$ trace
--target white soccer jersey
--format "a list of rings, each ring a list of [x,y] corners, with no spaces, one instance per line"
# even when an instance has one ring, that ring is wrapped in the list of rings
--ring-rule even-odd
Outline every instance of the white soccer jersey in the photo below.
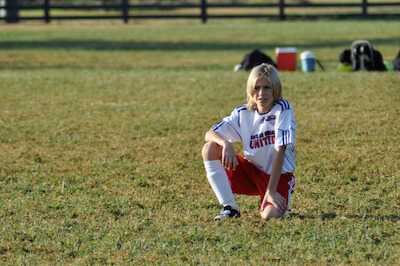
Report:
[[[257,110],[251,111],[247,110],[246,106],[244,105],[234,109],[230,116],[226,117],[217,124],[210,128],[218,133],[225,139],[231,142],[237,142],[241,141],[243,145],[244,157],[250,161],[260,169],[266,173],[271,175],[273,158],[276,152],[275,147],[287,145],[281,174],[282,173],[294,172],[295,166],[295,153],[294,149],[296,128],[296,124],[292,105],[286,100],[279,100],[268,113],[259,114]]]

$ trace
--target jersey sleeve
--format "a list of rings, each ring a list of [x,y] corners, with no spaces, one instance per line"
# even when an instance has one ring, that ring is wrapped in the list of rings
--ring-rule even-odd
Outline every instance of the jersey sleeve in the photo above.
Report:
[[[211,129],[215,131],[223,138],[229,141],[230,142],[238,142],[242,140],[240,132],[240,120],[238,108],[237,108],[233,111],[232,111],[231,115],[224,118],[217,124],[212,127]]]
[[[282,146],[287,146],[289,147],[295,145],[296,129],[296,124],[292,105],[286,100],[283,100],[279,102],[282,108],[280,113],[277,117],[277,120],[275,126],[275,147]]]

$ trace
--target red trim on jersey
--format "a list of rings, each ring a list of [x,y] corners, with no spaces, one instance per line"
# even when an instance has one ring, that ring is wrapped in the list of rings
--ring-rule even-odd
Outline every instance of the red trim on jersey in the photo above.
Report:
[[[238,164],[235,171],[229,170],[226,171],[228,176],[233,193],[238,194],[252,195],[253,196],[259,195],[262,203],[268,184],[270,176],[261,170],[249,161],[245,159],[241,156],[237,154]],[[277,190],[286,200],[289,205],[290,198],[289,198],[294,186],[294,177],[292,173],[281,174],[278,184]],[[267,206],[271,204],[269,203]]]

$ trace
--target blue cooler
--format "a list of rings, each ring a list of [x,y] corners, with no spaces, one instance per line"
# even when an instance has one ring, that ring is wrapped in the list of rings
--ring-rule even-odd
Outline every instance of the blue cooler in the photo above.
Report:
[[[300,54],[301,63],[302,71],[305,72],[311,72],[315,71],[315,54],[309,51],[305,51]]]

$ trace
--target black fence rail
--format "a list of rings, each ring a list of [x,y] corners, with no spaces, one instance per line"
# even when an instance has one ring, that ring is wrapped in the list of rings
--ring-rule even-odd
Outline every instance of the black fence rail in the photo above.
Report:
[[[132,19],[200,19],[204,24],[208,19],[253,18],[263,18],[284,20],[289,17],[294,19],[337,18],[335,19],[348,18],[388,18],[400,19],[400,2],[370,2],[367,0],[362,0],[357,3],[314,3],[306,1],[301,1],[298,3],[289,2],[284,0],[278,0],[274,3],[239,3],[235,2],[229,3],[210,3],[205,0],[201,0],[197,3],[169,4],[133,4],[128,0],[120,0],[120,4],[64,5],[57,5],[51,0],[43,0],[43,4],[29,5],[20,5],[16,0],[0,0],[0,20],[9,23],[16,23],[23,20],[42,20],[49,24],[52,20],[86,20],[121,19],[124,23],[128,23]],[[249,13],[238,12],[231,14],[211,14],[210,11],[219,9],[244,10],[275,9],[276,12],[263,14],[259,12]],[[309,10],[322,9],[327,10],[332,8],[345,11],[349,9],[360,9],[355,12],[342,12],[338,11],[328,14],[313,13],[287,14],[288,10]],[[73,10],[84,11],[85,15],[52,15],[53,10],[62,11],[68,13]],[[390,12],[370,13],[369,9],[374,7],[385,7],[390,9]],[[41,10],[43,15],[21,15],[21,11],[31,11],[33,10]],[[173,10],[189,10],[198,10],[194,13],[187,13],[169,14]],[[89,15],[96,11],[104,11],[104,14],[99,14]],[[141,11],[136,14],[135,11]],[[159,11],[156,13],[151,11]],[[112,12],[113,14],[106,14]]]

